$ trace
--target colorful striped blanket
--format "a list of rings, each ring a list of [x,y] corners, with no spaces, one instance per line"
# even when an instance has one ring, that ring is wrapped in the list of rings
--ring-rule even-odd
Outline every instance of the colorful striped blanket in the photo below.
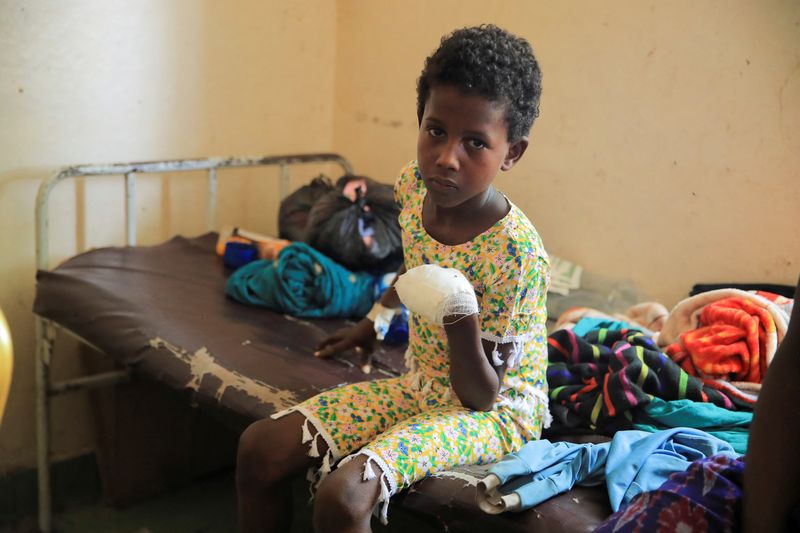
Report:
[[[752,409],[755,399],[721,383],[713,382],[706,383],[690,375],[663,353],[659,349],[652,339],[638,331],[598,329],[581,338],[569,330],[556,331],[548,337],[549,364],[547,374],[551,402],[564,406],[577,415],[592,429],[603,428],[620,421],[629,422],[632,418],[632,409],[650,402],[653,395],[665,400],[689,399],[694,401],[707,402],[729,409]]]

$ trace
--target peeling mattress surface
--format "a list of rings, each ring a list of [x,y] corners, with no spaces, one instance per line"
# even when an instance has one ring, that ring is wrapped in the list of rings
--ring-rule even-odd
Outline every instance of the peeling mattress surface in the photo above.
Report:
[[[262,418],[337,385],[378,377],[397,375],[404,370],[402,348],[378,351],[373,358],[371,375],[364,374],[358,361],[346,355],[326,360],[313,357],[315,345],[332,332],[346,325],[345,320],[299,320],[265,309],[245,306],[228,299],[224,292],[228,272],[214,252],[216,234],[210,233],[194,239],[177,237],[157,246],[112,247],[93,250],[69,259],[53,271],[39,271],[34,311],[79,335],[137,373],[160,381],[172,388],[192,395],[194,402],[207,407],[217,407],[236,413],[244,424]]]

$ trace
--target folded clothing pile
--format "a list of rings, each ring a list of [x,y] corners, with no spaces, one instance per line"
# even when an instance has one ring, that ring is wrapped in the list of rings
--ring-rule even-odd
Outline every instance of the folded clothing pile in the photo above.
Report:
[[[292,243],[281,250],[276,261],[258,260],[242,266],[231,275],[226,285],[226,294],[239,302],[284,312],[296,317],[315,318],[333,318],[364,317],[374,302],[375,278],[369,274],[351,272],[305,243]]]
[[[672,473],[685,471],[693,461],[712,456],[739,456],[728,443],[700,430],[685,428],[676,428],[653,433],[632,430],[616,432],[611,442],[599,444],[579,444],[541,440],[529,442],[518,452],[507,455],[489,470],[489,474],[479,482],[477,500],[480,508],[490,514],[528,509],[554,496],[568,491],[576,484],[590,486],[605,482],[612,510],[616,511],[639,494],[656,489],[663,484]]]

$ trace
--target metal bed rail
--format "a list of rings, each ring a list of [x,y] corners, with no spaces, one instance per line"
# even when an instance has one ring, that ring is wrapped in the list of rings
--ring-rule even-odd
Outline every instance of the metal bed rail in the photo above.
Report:
[[[55,186],[66,179],[120,175],[125,178],[125,241],[128,246],[136,246],[136,174],[168,173],[203,170],[207,171],[208,196],[206,214],[208,231],[215,231],[217,222],[217,197],[218,169],[279,166],[279,194],[281,199],[288,195],[290,183],[290,165],[333,163],[338,164],[346,174],[353,174],[352,166],[344,157],[333,153],[312,153],[270,156],[166,160],[162,161],[71,166],[64,169],[54,176],[43,181],[38,190],[35,212],[36,222],[36,270],[47,270],[49,266],[49,197]],[[39,529],[43,533],[52,532],[52,511],[50,469],[50,402],[52,397],[69,392],[113,385],[129,379],[129,370],[113,371],[56,382],[50,380],[50,370],[56,333],[60,326],[53,322],[37,315],[35,319],[36,352],[35,357],[36,387],[38,506]],[[78,337],[84,344],[92,344]]]

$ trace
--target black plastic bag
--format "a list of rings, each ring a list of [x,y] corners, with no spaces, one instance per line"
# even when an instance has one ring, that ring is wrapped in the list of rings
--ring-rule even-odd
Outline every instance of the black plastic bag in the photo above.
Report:
[[[281,201],[279,210],[278,225],[279,237],[286,240],[306,242],[306,230],[311,209],[319,199],[335,189],[328,176],[321,175],[313,179],[310,183],[299,188]]]
[[[348,268],[357,271],[372,270],[389,271],[397,268],[402,263],[402,246],[400,229],[397,219],[400,210],[394,199],[392,186],[362,176],[344,176],[337,181],[335,189],[318,199],[310,211],[306,233],[306,242],[335,261]],[[343,194],[347,185],[354,180],[367,188],[357,186],[352,200]]]

